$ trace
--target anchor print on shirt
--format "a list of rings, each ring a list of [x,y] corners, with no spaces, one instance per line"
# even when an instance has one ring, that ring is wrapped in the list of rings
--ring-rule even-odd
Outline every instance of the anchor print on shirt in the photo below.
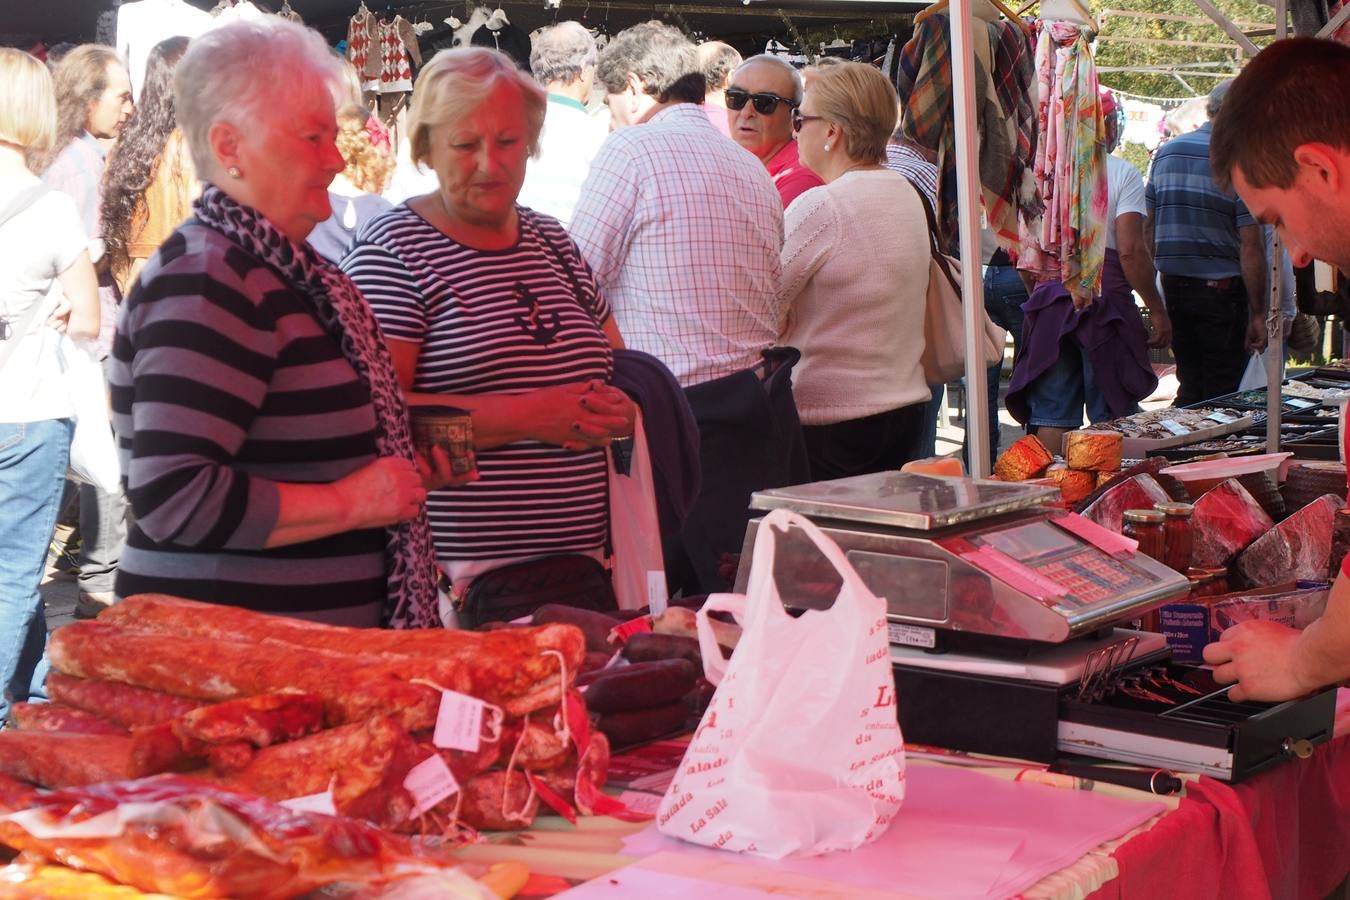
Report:
[[[536,342],[546,345],[553,342],[561,328],[559,317],[555,312],[542,309],[537,298],[522,282],[517,282],[514,288],[514,299],[526,310],[514,318],[526,334],[530,335]]]

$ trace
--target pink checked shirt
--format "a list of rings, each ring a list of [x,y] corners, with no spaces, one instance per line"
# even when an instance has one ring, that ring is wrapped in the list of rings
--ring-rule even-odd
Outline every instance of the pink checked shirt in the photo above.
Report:
[[[759,364],[761,351],[776,344],[787,309],[777,298],[784,230],[781,199],[762,163],[713,127],[700,105],[682,103],[660,111],[646,123],[618,130],[608,137],[593,162],[569,229],[610,303],[626,345],[658,357],[687,388]]]

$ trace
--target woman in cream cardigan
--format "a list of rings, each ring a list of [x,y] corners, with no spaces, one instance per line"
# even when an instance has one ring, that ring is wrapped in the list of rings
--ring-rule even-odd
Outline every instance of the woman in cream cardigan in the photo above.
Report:
[[[894,469],[921,455],[924,407],[930,396],[920,364],[929,257],[926,219],[918,192],[903,175],[884,167],[886,145],[897,121],[896,93],[883,75],[867,64],[844,63],[808,70],[805,98],[794,117],[800,159],[826,183],[799,196],[786,210],[782,292],[790,310],[781,343],[797,347],[803,355],[793,374],[793,386],[806,441],[813,479],[820,480]]]

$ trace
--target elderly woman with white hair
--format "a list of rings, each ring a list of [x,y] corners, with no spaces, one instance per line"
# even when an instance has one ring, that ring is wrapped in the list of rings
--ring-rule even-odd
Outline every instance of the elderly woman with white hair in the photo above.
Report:
[[[547,104],[544,91],[502,54],[482,47],[442,51],[422,70],[410,110],[409,133],[413,158],[436,171],[439,189],[410,200],[370,222],[342,265],[369,300],[388,340],[399,379],[412,404],[448,404],[471,411],[480,481],[431,492],[428,505],[439,561],[461,598],[478,577],[513,563],[527,564],[562,555],[602,562],[608,529],[606,445],[632,434],[635,410],[627,395],[610,385],[614,349],[622,346],[617,326],[586,262],[558,220],[516,204],[529,156],[537,147]]]
[[[590,114],[587,107],[592,91],[598,57],[597,44],[589,31],[577,21],[566,21],[542,30],[534,40],[530,59],[532,74],[547,93],[547,106],[537,154],[527,162],[525,179],[518,202],[535,210],[556,217],[565,227],[569,224],[592,161],[608,133],[606,126]]]
[[[437,451],[434,471],[413,452],[406,410],[393,366],[370,311],[351,281],[305,243],[312,228],[331,214],[328,185],[345,164],[336,144],[335,100],[341,77],[336,60],[317,33],[278,17],[226,25],[194,41],[175,71],[175,106],[196,169],[205,186],[191,217],[158,248],[121,308],[110,371],[113,412],[130,503],[135,515],[115,586],[119,596],[151,591],[346,625],[434,625],[438,623],[430,537],[423,508],[427,488],[450,482],[450,460]]]

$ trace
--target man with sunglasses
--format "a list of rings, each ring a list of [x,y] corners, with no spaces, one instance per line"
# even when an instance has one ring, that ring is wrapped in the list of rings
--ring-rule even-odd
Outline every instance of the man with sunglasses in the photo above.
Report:
[[[764,163],[778,190],[785,209],[799,194],[824,183],[817,175],[799,161],[794,133],[794,120],[803,96],[802,75],[787,62],[771,55],[762,54],[750,58],[735,71],[725,95],[732,138]]]

